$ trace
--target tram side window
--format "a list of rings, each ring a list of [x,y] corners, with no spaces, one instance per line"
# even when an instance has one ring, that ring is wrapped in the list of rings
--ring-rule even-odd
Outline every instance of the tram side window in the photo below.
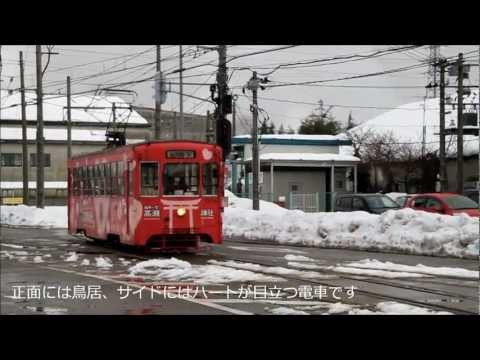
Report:
[[[106,163],[108,164],[104,164],[105,168],[105,194],[107,195],[111,195],[111,163]]]
[[[164,190],[164,195],[198,195],[198,186],[199,168],[198,164],[184,163],[178,163],[176,164],[169,164],[165,165],[163,178]]]
[[[118,175],[118,164],[117,162],[113,162],[111,165],[112,172],[111,179],[112,179],[111,182],[112,183],[111,188],[112,186],[111,193],[113,195],[118,195],[118,183],[117,179]]]
[[[217,195],[218,187],[218,165],[214,163],[204,164],[203,173],[203,195]]]
[[[104,164],[99,164],[98,167],[97,171],[98,171],[99,190],[100,195],[105,195],[105,177],[104,168]]]
[[[132,162],[129,161],[128,164],[128,193],[131,197],[132,196],[134,192],[133,189],[133,167]]]
[[[124,177],[124,163],[120,161],[120,162],[116,163],[118,164],[118,174],[117,178],[118,186],[118,194],[120,195],[124,195],[125,193],[124,184],[125,186]]]
[[[141,195],[159,195],[159,185],[158,176],[159,168],[157,162],[141,162]]]

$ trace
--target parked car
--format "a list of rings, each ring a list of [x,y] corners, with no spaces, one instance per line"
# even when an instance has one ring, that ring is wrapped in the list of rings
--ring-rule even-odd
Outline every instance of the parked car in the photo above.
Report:
[[[478,204],[479,200],[479,190],[473,189],[468,189],[464,191],[463,195],[469,198],[474,201]]]
[[[480,212],[478,208],[478,204],[476,202],[465,196],[453,193],[431,193],[429,194],[419,194],[411,198],[407,203],[407,207],[418,210],[435,213],[451,215],[465,213],[473,217],[480,217]]]
[[[405,207],[407,203],[407,201],[413,197],[415,195],[409,194],[411,195],[405,195],[397,197],[394,201],[400,205],[400,207]]]
[[[379,214],[384,212],[390,210],[400,209],[400,206],[388,196],[380,194],[343,194],[337,196],[335,203],[335,211],[347,212],[354,211],[365,211],[370,213]]]

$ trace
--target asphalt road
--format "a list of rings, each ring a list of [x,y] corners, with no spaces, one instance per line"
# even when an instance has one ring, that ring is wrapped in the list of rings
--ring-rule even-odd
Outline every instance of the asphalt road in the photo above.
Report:
[[[0,314],[93,314],[115,315],[120,314],[237,314],[273,314],[279,307],[311,314],[326,314],[329,308],[325,304],[339,303],[353,305],[360,309],[375,311],[376,303],[389,301],[458,314],[479,314],[479,296],[478,279],[472,279],[442,276],[395,278],[339,273],[325,268],[351,261],[373,259],[407,265],[421,264],[436,267],[453,267],[478,271],[478,262],[473,260],[379,253],[361,251],[313,248],[245,243],[230,241],[218,246],[208,246],[195,254],[146,254],[137,250],[104,244],[96,244],[79,237],[68,235],[64,229],[0,228],[1,232],[1,291]],[[277,280],[216,282],[204,283],[200,280],[189,282],[128,276],[128,269],[135,264],[148,259],[168,259],[172,257],[186,261],[195,266],[202,267],[212,260],[238,268],[247,263],[255,264],[254,273],[277,278]],[[322,267],[299,271],[284,255],[304,256],[314,260],[300,264]],[[95,267],[96,257],[108,258],[113,264],[110,268]],[[66,261],[73,252],[79,259]],[[319,298],[320,286],[328,290]],[[333,296],[333,288],[343,289]],[[267,297],[261,290],[269,288]],[[284,269],[297,270],[286,274]],[[353,286],[354,292],[347,292]]]

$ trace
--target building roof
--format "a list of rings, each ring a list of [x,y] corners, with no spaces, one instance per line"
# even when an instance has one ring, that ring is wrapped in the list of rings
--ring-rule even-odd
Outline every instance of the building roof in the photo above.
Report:
[[[432,98],[424,101],[414,102],[402,105],[394,109],[381,114],[357,126],[349,131],[353,133],[359,133],[371,131],[377,134],[381,134],[392,133],[399,141],[411,143],[415,146],[421,147],[423,138],[423,127],[425,124],[425,143],[427,151],[432,152],[439,150],[439,98]],[[457,101],[456,95],[451,97],[451,102],[445,106],[446,114],[446,128],[452,127],[456,127],[457,115],[457,108],[452,106],[452,104],[456,105]],[[478,136],[470,135],[464,135],[464,155],[467,156],[478,154],[479,150]],[[479,107],[479,103],[478,90],[474,89],[469,96],[464,96],[465,112],[475,112]],[[456,152],[456,135],[446,135],[447,156],[455,156]]]
[[[115,103],[116,107],[116,122],[122,124],[126,123],[135,124],[148,124],[147,120],[140,115],[136,110],[130,109],[130,105],[120,97],[114,96],[73,95],[72,95],[71,100],[72,107],[93,107],[87,110],[71,108],[71,114],[72,122],[80,122],[107,123],[112,121],[112,104]],[[43,117],[45,121],[65,121],[67,118],[66,108],[67,104],[67,98],[63,95],[44,95],[43,108]],[[1,90],[1,114],[2,120],[21,120],[21,96],[19,92],[10,93],[5,90]],[[26,108],[26,114],[27,120],[37,120],[36,92],[26,91],[25,96],[27,105]],[[94,109],[99,107],[105,109]]]
[[[361,160],[359,158],[352,156],[339,154],[321,153],[320,154],[314,153],[267,153],[263,154],[260,154],[260,160],[286,161],[302,161],[325,162],[358,162]],[[251,161],[252,159],[250,158],[245,161]]]
[[[72,141],[97,142],[106,142],[105,130],[99,130],[77,129],[73,128],[71,132]],[[6,127],[2,126],[0,129],[0,140],[22,140],[22,129],[19,127]],[[48,141],[67,141],[67,130],[65,129],[44,128],[44,139]],[[27,128],[27,140],[36,140],[36,128]],[[131,139],[127,138],[127,143],[132,143],[144,141],[144,139]]]
[[[350,145],[351,141],[343,135],[311,135],[289,134],[268,134],[263,135],[259,135],[259,142],[262,144],[293,145],[306,145],[331,146]],[[239,135],[232,138],[232,144],[251,144],[251,135]]]

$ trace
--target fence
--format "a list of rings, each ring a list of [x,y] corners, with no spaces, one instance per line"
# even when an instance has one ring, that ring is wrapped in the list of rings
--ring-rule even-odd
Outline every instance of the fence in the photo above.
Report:
[[[271,193],[260,193],[260,200],[270,201],[286,207],[286,208],[291,209],[301,210],[305,212],[323,212],[332,211],[332,202],[335,198],[336,193],[333,193],[333,199],[332,198],[332,193],[306,193],[306,194],[291,192],[285,199],[285,203],[281,204],[278,200],[278,193],[276,197]],[[234,195],[240,198],[252,198],[252,193],[234,193]]]

